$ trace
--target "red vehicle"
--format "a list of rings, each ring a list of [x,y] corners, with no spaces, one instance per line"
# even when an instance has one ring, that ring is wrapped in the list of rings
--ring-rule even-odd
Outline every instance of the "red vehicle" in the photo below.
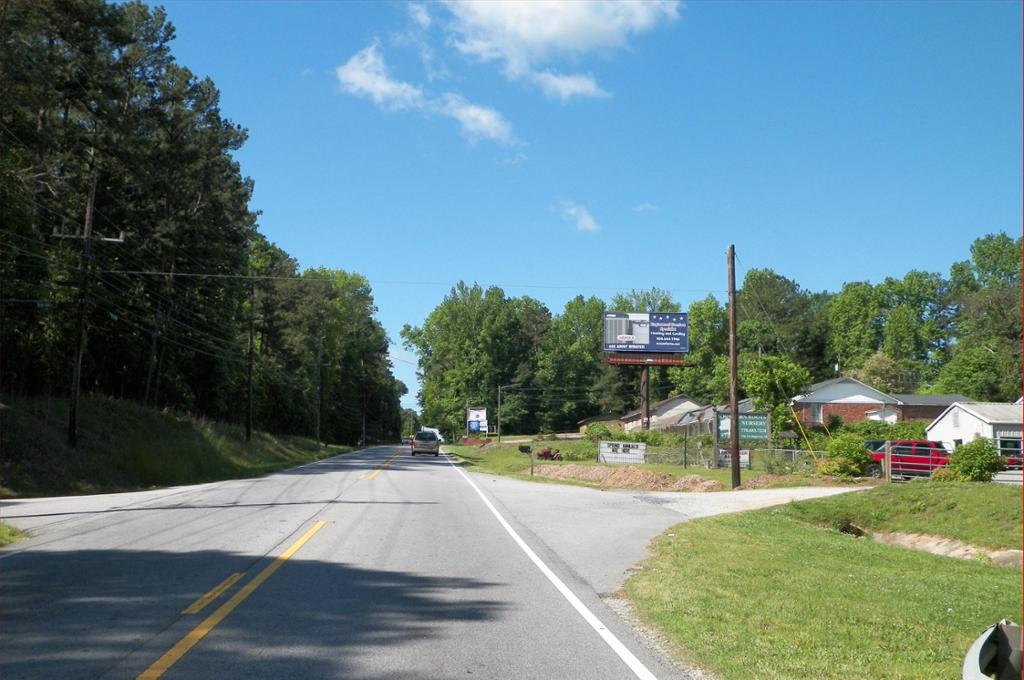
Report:
[[[948,465],[949,457],[949,452],[938,442],[923,440],[894,440],[890,442],[891,448],[891,471],[893,476],[905,477],[910,476],[929,476],[934,469]],[[883,468],[885,453],[884,443],[872,452],[872,461],[868,468],[868,474],[873,477],[879,478],[883,477]]]
[[[945,449],[941,442],[922,440],[891,440],[891,472],[894,477],[930,476],[933,470],[948,465],[950,452]],[[868,475],[878,478],[883,477],[883,468],[885,453],[884,443],[871,453],[872,461],[868,468]],[[1004,457],[1004,462],[1007,467],[1021,467],[1021,459],[1014,457]]]

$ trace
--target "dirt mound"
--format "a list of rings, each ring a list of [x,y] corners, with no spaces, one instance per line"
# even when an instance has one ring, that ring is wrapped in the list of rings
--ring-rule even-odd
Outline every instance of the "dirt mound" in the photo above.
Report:
[[[558,479],[570,479],[597,483],[606,488],[623,488],[656,491],[719,491],[723,487],[719,482],[692,475],[673,480],[670,474],[653,472],[632,466],[616,467],[571,464],[567,465],[541,465],[536,468],[535,473],[546,477]]]
[[[573,479],[591,482],[602,482],[616,471],[608,467],[588,465],[570,464],[568,465],[540,465],[536,467],[535,473],[544,476],[557,479]]]
[[[767,488],[773,486],[783,486],[790,481],[795,485],[803,485],[808,483],[808,476],[791,474],[783,475],[776,475],[767,474],[757,476],[742,483],[736,490],[741,490]],[[877,484],[882,482],[871,478],[862,478],[854,479],[825,476],[813,476],[813,486],[839,486],[862,485],[868,486]]]
[[[698,475],[687,475],[677,479],[669,488],[670,491],[707,492],[721,491],[724,487],[719,481],[707,479]]]
[[[463,438],[460,442],[460,444],[468,446],[482,446],[491,443],[491,439],[469,438]]]

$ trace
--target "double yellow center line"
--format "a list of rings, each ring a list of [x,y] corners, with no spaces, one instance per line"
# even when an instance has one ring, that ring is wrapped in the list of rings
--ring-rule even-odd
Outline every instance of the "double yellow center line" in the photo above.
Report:
[[[402,456],[401,452],[394,454],[371,473],[360,475],[359,480],[373,480],[382,471],[391,465],[397,459]]]
[[[188,652],[273,574],[327,523],[319,519],[312,527],[225,603],[193,629],[167,652],[137,677],[148,680],[159,678]],[[237,582],[245,574],[235,573],[197,601],[182,613],[197,612]]]

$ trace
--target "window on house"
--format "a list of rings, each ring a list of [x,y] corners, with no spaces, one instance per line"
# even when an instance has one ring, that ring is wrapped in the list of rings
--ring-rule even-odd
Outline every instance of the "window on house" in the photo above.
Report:
[[[1021,439],[999,439],[998,442],[999,452],[1004,456],[1019,457],[1021,452]]]
[[[823,406],[820,404],[813,404],[811,407],[811,419],[812,423],[819,424],[823,423]]]
[[[952,411],[952,424],[954,428],[959,428],[960,426],[959,409],[957,408]]]
[[[954,449],[958,448],[963,444],[963,440],[961,439],[953,439]]]

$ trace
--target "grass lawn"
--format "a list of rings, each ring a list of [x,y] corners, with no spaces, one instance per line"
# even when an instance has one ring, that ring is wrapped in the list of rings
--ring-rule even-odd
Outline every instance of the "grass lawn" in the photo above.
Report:
[[[0,495],[22,496],[108,492],[256,476],[346,452],[350,448],[334,446],[318,447],[314,441],[303,437],[277,436],[253,430],[251,442],[245,442],[241,426],[164,413],[130,401],[83,396],[80,407],[78,449],[66,447],[67,401],[55,399],[20,399],[10,401],[11,409],[3,413],[0,447],[6,453],[0,460]]]
[[[529,472],[530,462],[528,456],[518,451],[518,444],[491,444],[484,446],[445,445],[444,450],[461,458],[466,469],[487,473],[514,477],[522,479],[531,479]],[[593,457],[596,453],[596,444],[587,440],[563,440],[559,441],[535,441],[530,444],[535,453],[545,446],[559,450],[563,456],[579,458],[575,460],[552,461],[548,460],[535,460],[535,465],[546,464],[576,464],[599,465]],[[655,472],[669,474],[673,479],[686,475],[696,475],[720,482],[725,490],[731,488],[731,471],[727,469],[707,469],[703,467],[687,467],[665,464],[644,464],[637,467]],[[822,485],[823,481],[812,475],[805,478],[787,478],[765,484],[763,488]],[[742,469],[741,483],[766,474],[762,471]],[[557,480],[536,476],[532,480],[577,484],[594,487],[598,485],[581,481]]]
[[[837,528],[851,524],[867,529],[938,535],[956,539],[987,548],[1021,548],[1022,538],[1022,487],[998,484],[976,483],[947,483],[917,481],[906,484],[883,485],[862,493],[846,494],[784,506],[780,511],[798,520]]]
[[[860,679],[926,679],[959,677],[963,654],[983,629],[1002,618],[1021,619],[1020,571],[921,553],[856,538],[797,519],[788,510],[772,509],[703,519],[675,526],[652,543],[652,557],[626,582],[625,591],[635,603],[641,618],[674,641],[682,656],[727,678]]]
[[[0,546],[4,546],[15,542],[25,537],[24,535],[13,526],[0,522]]]

